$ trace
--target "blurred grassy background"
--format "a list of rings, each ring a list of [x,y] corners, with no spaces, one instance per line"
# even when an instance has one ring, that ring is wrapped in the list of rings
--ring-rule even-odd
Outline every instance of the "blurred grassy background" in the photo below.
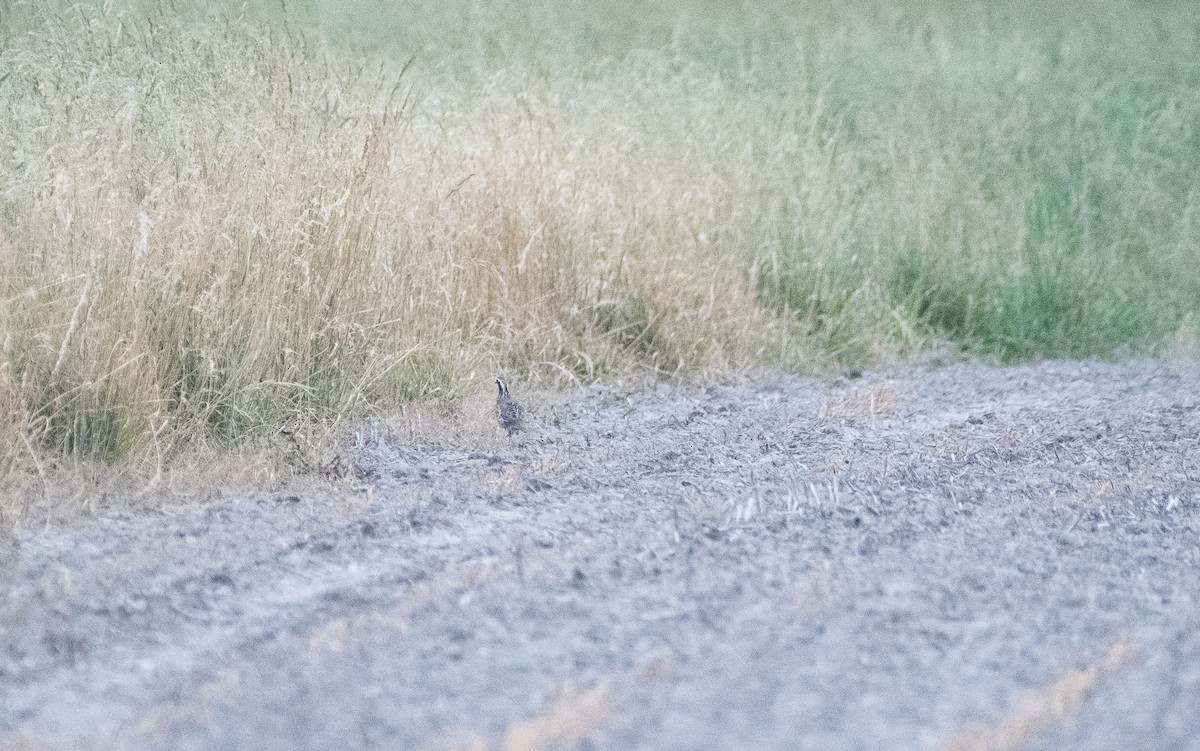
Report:
[[[1009,361],[1197,352],[1200,301],[1200,5],[1187,2],[765,2],[563,3],[271,1],[197,11],[162,2],[39,3],[0,0],[0,475],[17,491],[81,459],[160,468],[186,446],[232,446],[270,436],[296,417],[328,423],[429,398],[453,404],[502,371],[528,383],[557,384],[634,373],[707,374],[769,363],[807,372],[892,363],[930,351]]]

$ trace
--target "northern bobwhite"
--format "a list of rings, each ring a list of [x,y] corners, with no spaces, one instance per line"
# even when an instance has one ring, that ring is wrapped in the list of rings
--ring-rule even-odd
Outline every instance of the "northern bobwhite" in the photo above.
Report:
[[[497,405],[497,415],[500,426],[510,435],[523,429],[524,409],[520,404],[512,400],[507,384],[498,377],[495,381],[498,388]]]

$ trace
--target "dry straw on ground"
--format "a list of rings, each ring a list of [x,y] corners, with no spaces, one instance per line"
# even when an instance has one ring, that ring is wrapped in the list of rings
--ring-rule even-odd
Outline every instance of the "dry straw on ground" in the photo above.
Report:
[[[1127,666],[1139,655],[1136,643],[1127,637],[1113,643],[1098,660],[1079,669],[1073,669],[1045,688],[1026,697],[1007,714],[992,723],[971,725],[954,733],[942,746],[944,751],[1005,751],[1025,746],[1046,730],[1050,724],[1076,712],[1096,688],[1100,681]]]

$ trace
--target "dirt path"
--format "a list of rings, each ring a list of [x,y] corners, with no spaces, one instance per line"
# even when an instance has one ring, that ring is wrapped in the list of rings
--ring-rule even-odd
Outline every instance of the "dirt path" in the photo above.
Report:
[[[1052,363],[1018,368],[953,367],[820,382],[766,373],[720,388],[583,389],[555,409],[534,409],[532,431],[482,448],[381,438],[355,450],[357,479],[341,488],[248,496],[148,511],[112,508],[90,519],[23,530],[0,571],[0,749],[728,749],[1195,748],[1200,737],[1200,365]]]

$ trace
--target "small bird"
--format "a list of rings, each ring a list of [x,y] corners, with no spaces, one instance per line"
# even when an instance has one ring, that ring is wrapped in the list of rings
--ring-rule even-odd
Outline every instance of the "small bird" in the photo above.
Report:
[[[510,436],[514,433],[522,430],[524,426],[524,408],[511,398],[507,384],[498,377],[495,381],[498,388],[497,405],[497,413],[499,424]]]

